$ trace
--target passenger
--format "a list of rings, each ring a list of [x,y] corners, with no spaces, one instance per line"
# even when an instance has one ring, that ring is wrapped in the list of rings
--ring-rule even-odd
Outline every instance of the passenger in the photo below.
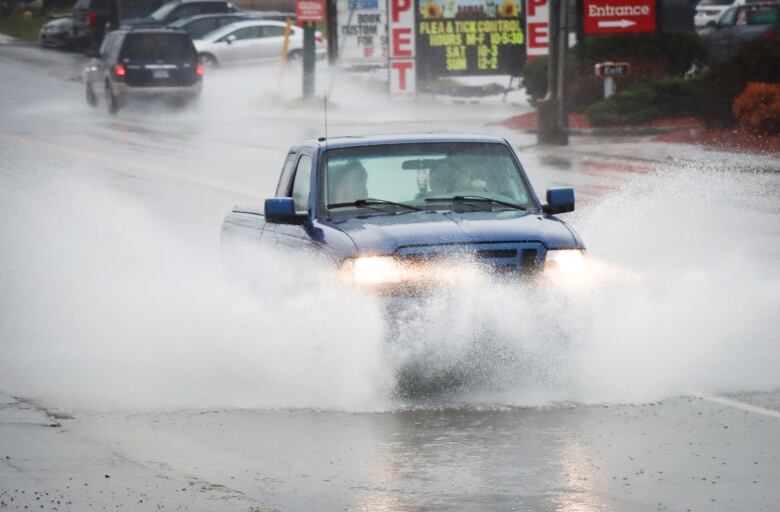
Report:
[[[329,204],[347,203],[351,203],[357,200],[367,198],[367,172],[359,160],[353,160],[344,164],[330,167],[328,175],[329,180],[328,189]]]

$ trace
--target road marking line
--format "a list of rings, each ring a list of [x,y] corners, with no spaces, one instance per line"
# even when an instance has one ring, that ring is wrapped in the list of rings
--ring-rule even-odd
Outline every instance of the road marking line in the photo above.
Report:
[[[101,154],[97,152],[65,146],[40,140],[30,136],[22,136],[10,133],[0,132],[0,138],[27,144],[32,143],[40,147],[78,157],[86,158],[96,161],[100,161],[132,167],[139,171],[189,183],[232,193],[240,194],[252,198],[261,198],[265,197],[257,192],[241,187],[234,186],[224,182],[197,175],[191,175],[158,165],[150,165],[128,158]]]
[[[732,407],[754,413],[772,417],[780,419],[780,411],[777,411],[753,405],[735,400],[703,392],[693,391],[689,391],[687,394],[707,401]]]

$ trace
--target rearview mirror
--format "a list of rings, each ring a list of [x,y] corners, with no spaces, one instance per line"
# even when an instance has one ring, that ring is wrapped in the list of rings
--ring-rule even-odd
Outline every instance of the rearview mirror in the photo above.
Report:
[[[270,198],[265,200],[264,211],[266,222],[281,224],[302,224],[305,219],[305,215],[300,215],[296,214],[293,199],[288,197]]]
[[[543,211],[548,214],[556,214],[574,211],[575,207],[575,197],[573,188],[567,187],[565,188],[554,188],[546,190],[546,196],[547,204],[543,206]]]
[[[229,34],[225,39],[225,41],[229,44],[231,44],[237,39],[235,35],[233,34]]]
[[[402,169],[407,170],[413,170],[428,169],[438,162],[444,160],[444,158],[440,158],[438,159],[419,159],[407,160],[402,162]]]

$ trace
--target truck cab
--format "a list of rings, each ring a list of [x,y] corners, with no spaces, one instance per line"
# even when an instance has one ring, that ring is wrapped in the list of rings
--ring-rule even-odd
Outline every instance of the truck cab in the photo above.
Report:
[[[235,207],[223,223],[222,242],[245,239],[294,251],[316,252],[334,263],[353,283],[395,293],[429,289],[460,277],[466,267],[499,279],[531,279],[547,265],[563,265],[582,256],[584,244],[574,230],[554,215],[575,210],[573,188],[548,189],[544,205],[537,198],[521,164],[507,140],[483,136],[415,136],[355,137],[310,141],[291,148],[284,163],[274,198],[267,199],[262,207]]]

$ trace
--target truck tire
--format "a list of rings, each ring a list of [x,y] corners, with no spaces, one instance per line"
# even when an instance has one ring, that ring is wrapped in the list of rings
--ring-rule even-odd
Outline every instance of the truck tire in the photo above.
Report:
[[[87,83],[86,88],[86,100],[88,104],[92,107],[96,107],[98,103],[98,100],[91,83]]]
[[[105,95],[106,99],[107,109],[110,114],[115,114],[119,111],[120,107],[119,101],[113,93],[109,82],[106,80],[105,89]]]

